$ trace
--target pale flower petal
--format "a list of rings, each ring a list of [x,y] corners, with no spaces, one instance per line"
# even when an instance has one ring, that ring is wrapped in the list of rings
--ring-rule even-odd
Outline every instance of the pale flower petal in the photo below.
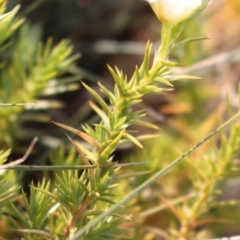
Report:
[[[158,18],[161,21],[165,24],[176,24],[186,19],[196,12],[202,5],[203,4],[203,0],[146,0],[150,5]]]

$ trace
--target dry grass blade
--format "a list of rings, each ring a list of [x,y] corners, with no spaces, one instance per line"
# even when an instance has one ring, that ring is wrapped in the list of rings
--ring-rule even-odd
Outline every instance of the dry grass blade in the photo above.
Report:
[[[79,131],[79,130],[63,124],[58,123],[53,121],[53,123],[73,133],[84,139],[85,141],[94,146],[98,149],[99,153],[100,152],[102,151],[102,147],[101,147],[100,143],[99,143],[94,139],[88,135],[81,131]]]
[[[6,169],[10,167],[12,167],[16,165],[18,165],[24,162],[30,154],[34,146],[38,139],[38,137],[35,137],[32,141],[26,152],[23,157],[10,163],[6,164],[0,166],[0,169]]]

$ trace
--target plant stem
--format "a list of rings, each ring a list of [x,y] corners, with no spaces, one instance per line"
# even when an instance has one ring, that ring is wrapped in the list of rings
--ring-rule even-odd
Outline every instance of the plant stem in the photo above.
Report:
[[[162,61],[165,61],[168,55],[169,44],[170,42],[171,37],[172,25],[164,25],[162,26],[161,41],[161,46],[159,49],[157,57],[159,60],[154,63],[150,71],[150,78],[153,78],[155,75],[163,65]]]
[[[169,43],[171,38],[171,35],[172,25],[167,25],[163,24],[162,28],[161,39],[162,40],[161,47],[159,50],[159,55],[160,59],[164,61],[166,58],[168,54]]]

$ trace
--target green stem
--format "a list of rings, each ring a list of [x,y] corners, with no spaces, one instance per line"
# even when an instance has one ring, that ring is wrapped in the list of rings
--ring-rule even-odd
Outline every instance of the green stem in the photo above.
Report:
[[[150,71],[150,78],[153,78],[159,70],[163,65],[164,64],[160,61],[162,60],[165,61],[168,55],[169,46],[171,38],[172,25],[164,25],[162,26],[161,41],[161,46],[158,52],[159,61],[156,61],[152,67]]]
[[[66,165],[51,165],[53,166],[45,165],[15,165],[3,164],[5,165],[0,165],[0,170],[6,169],[7,170],[27,171],[53,171],[72,170],[82,170],[87,169],[102,168],[104,169],[109,167],[110,165]],[[121,167],[128,167],[136,165],[140,165],[147,164],[151,161],[141,161],[143,162],[129,163],[125,163],[115,164],[116,169],[117,168]]]
[[[159,51],[159,56],[161,60],[165,60],[168,54],[168,51],[171,37],[172,25],[167,25],[163,24],[162,28],[161,39],[162,40],[161,47]]]

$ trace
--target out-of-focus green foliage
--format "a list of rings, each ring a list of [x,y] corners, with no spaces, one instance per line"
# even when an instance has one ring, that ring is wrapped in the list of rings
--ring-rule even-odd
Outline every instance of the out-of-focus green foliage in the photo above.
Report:
[[[0,138],[0,143],[1,149],[12,147],[14,138],[19,135],[18,130],[21,120],[21,114],[28,109],[41,109],[61,107],[62,106],[60,102],[37,100],[40,95],[49,95],[76,89],[76,85],[72,84],[71,81],[66,81],[65,86],[59,81],[59,77],[68,72],[74,65],[77,55],[71,56],[72,51],[72,47],[68,41],[64,40],[55,46],[50,39],[45,45],[40,43],[41,35],[41,29],[36,26],[32,27],[22,18],[16,17],[20,6],[18,5],[8,12],[6,12],[6,7],[7,1],[1,0],[0,3],[0,129],[1,133]],[[11,171],[0,168],[0,199],[1,211],[0,224],[4,225],[6,229],[1,234],[7,231],[6,220],[3,216],[13,217],[9,210],[9,204],[19,199],[19,192],[20,184],[18,175]],[[7,151],[1,150],[0,155],[0,164],[4,164],[10,154],[10,150]],[[43,226],[44,220],[41,216],[37,217],[33,213],[32,217],[37,223],[31,227]],[[36,197],[36,201],[33,205],[39,202],[41,192],[34,194],[34,190],[32,200]],[[41,207],[47,207],[48,205],[43,199]],[[23,196],[27,208],[30,209],[27,205],[27,199]],[[29,119],[34,119],[34,113],[29,117]],[[40,206],[39,213],[44,213]],[[29,136],[34,137],[30,134]]]
[[[20,6],[16,6],[12,11],[1,15],[0,28],[1,32],[0,41],[1,46],[0,51],[1,66],[0,67],[0,102],[1,106],[0,119],[0,128],[1,133],[0,142],[1,146],[12,144],[12,138],[17,135],[17,127],[19,124],[19,114],[25,109],[41,109],[61,107],[61,103],[56,101],[40,101],[36,102],[38,96],[42,94],[53,94],[57,92],[61,82],[57,83],[57,78],[70,70],[78,56],[77,55],[71,56],[72,47],[68,41],[64,40],[55,46],[53,46],[51,38],[44,46],[40,41],[41,31],[37,26],[31,28],[28,23],[23,24],[23,20],[15,16]],[[5,1],[2,2],[2,11],[4,11]],[[10,104],[17,106],[12,107],[4,107]],[[68,90],[68,88],[63,86],[63,89]]]
[[[14,176],[13,174],[9,174],[4,170],[0,170],[0,209],[0,214],[3,214],[5,205],[8,205],[9,201],[12,200],[16,199],[17,195],[16,193],[19,187],[16,185],[15,184],[14,180]],[[2,165],[7,159],[10,153],[9,149],[8,151],[0,151],[0,164]]]
[[[167,239],[198,239],[202,239],[211,238],[216,230],[222,225],[225,226],[230,219],[216,213],[224,207],[226,211],[234,206],[239,210],[239,200],[230,198],[223,203],[221,199],[223,195],[222,187],[232,180],[236,178],[239,167],[238,157],[239,149],[239,121],[235,124],[232,123],[229,135],[223,132],[220,137],[214,139],[214,142],[220,142],[220,145],[217,146],[212,142],[197,150],[182,164],[177,166],[166,176],[158,181],[150,188],[139,195],[136,205],[142,206],[142,210],[138,209],[135,215],[136,229],[139,229],[138,222],[145,222],[146,227],[154,220],[155,231],[153,228],[152,237],[157,235],[157,229],[160,228],[164,236],[169,236]],[[127,159],[140,159],[152,159],[151,163],[144,166],[138,165],[137,171],[147,170],[152,172],[156,172],[168,165],[170,160],[176,158],[182,150],[190,147],[195,139],[203,137],[209,129],[213,127],[218,119],[218,115],[215,113],[203,122],[192,123],[185,127],[180,119],[174,122],[180,126],[189,128],[183,134],[175,133],[171,135],[164,133],[159,138],[148,143],[145,149],[138,151]],[[150,176],[148,174],[143,178],[135,178],[130,186],[130,189],[138,186]],[[224,234],[225,227],[221,227],[222,231],[218,231],[218,234]],[[233,224],[236,228],[240,221],[236,220]],[[168,122],[174,127],[173,122]],[[123,185],[127,188],[130,184]],[[168,146],[172,146],[170,151]],[[139,231],[135,231],[137,236]]]

